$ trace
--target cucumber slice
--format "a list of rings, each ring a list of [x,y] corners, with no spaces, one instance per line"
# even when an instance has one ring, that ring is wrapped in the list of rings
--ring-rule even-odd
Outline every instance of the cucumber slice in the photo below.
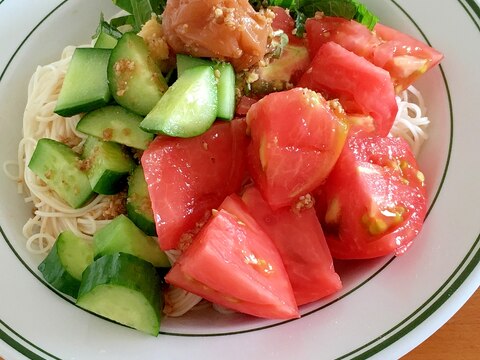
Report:
[[[111,98],[109,86],[107,78],[107,67],[111,52],[112,50],[96,48],[77,48],[73,55],[66,74],[57,102],[54,112],[62,116],[72,116],[82,112],[86,112],[103,106],[107,104]]]
[[[52,139],[44,138],[38,141],[34,152],[28,165],[31,170],[65,201],[73,208],[78,208],[85,204],[94,195],[88,178],[85,172],[81,170],[82,161],[79,155],[66,145]]]
[[[95,261],[84,271],[77,301],[77,305],[85,309],[122,324],[155,336],[158,335],[161,318],[162,299],[160,278],[155,268],[148,262],[129,254],[117,253],[107,255]]]
[[[188,55],[182,54],[177,54],[176,57],[177,73],[179,78],[186,70],[196,67],[201,66],[210,66],[214,67],[217,63],[209,59],[203,58],[199,58]]]
[[[118,41],[116,38],[104,32],[100,32],[95,42],[94,47],[95,48],[109,49],[113,49],[116,45]]]
[[[106,142],[90,135],[85,142],[82,157],[88,163],[87,174],[92,188],[96,193],[109,195],[119,193],[125,186],[125,181],[130,172],[134,169],[135,163],[130,155],[119,144],[112,142]]]
[[[199,135],[208,130],[215,120],[217,112],[217,90],[216,81],[213,68],[209,66],[200,66],[186,70],[166,92],[157,104],[141,123],[140,126],[145,131],[164,134],[177,137],[191,137]]]
[[[125,33],[120,39],[115,47],[112,51],[108,65],[108,79],[111,92],[117,103],[130,110],[141,115],[146,115],[155,105],[160,99],[168,87],[168,86],[159,68],[149,55],[147,46],[142,38],[133,33]]]
[[[226,120],[232,120],[234,116],[235,106],[235,72],[232,65],[230,63],[222,62],[217,62],[202,58],[197,58],[187,55],[181,54],[177,54],[176,58],[178,75],[179,77],[187,70],[195,67],[208,65],[213,67],[217,78],[217,97],[218,95],[217,117]]]
[[[95,233],[94,238],[94,253],[96,258],[108,254],[112,254],[118,252],[129,253],[145,260],[157,267],[170,267],[170,263],[165,253],[160,249],[158,244],[155,239],[142,232],[129,218],[124,215],[119,215],[107,225],[103,228]]]
[[[45,280],[55,288],[64,293],[76,298],[79,290],[83,271],[93,262],[93,245],[84,239],[77,236],[72,231],[65,231],[60,234],[48,255],[38,267],[39,271],[43,274]]]
[[[139,126],[143,118],[140,116],[120,106],[114,105],[109,105],[88,113],[79,121],[76,127],[77,130],[86,134],[98,137],[105,141],[111,141],[141,150],[145,150],[153,139],[154,135],[150,133],[143,131]]]
[[[133,222],[138,227],[146,234],[152,236],[156,236],[156,228],[153,215],[152,207],[149,195],[147,183],[145,181],[143,168],[139,164],[128,179],[127,210],[127,215]]]
[[[218,100],[217,117],[224,120],[232,120],[234,116],[235,110],[235,80],[236,82],[235,72],[233,66],[229,63],[225,63],[223,62],[216,65],[215,69],[219,71],[219,76],[217,85],[218,93]]]

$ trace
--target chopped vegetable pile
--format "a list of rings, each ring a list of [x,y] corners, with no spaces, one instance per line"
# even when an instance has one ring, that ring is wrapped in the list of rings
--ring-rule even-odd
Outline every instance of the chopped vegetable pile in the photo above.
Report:
[[[300,317],[299,306],[330,296],[342,288],[341,277],[335,272],[333,259],[364,259],[406,252],[421,229],[426,212],[425,180],[406,141],[388,136],[398,110],[395,96],[442,59],[442,55],[428,45],[379,23],[377,17],[356,0],[268,1],[225,0],[112,0],[128,14],[107,21],[101,16],[93,48],[76,48],[54,111],[64,117],[83,114],[75,129],[87,136],[81,154],[57,140],[43,138],[39,142],[27,166],[71,208],[82,207],[98,195],[126,194],[126,213],[116,217],[88,241],[70,231],[63,231],[39,269],[52,286],[77,299],[78,306],[155,336],[159,333],[165,287],[178,287],[227,308],[259,317],[285,319]],[[171,265],[168,256],[174,251],[180,257]]]

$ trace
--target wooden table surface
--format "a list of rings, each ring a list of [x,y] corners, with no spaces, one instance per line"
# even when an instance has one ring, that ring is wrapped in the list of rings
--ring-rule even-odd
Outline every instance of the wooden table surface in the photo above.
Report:
[[[428,339],[401,359],[403,360],[421,360],[425,359],[446,360],[480,360],[480,288],[455,315],[442,327]]]

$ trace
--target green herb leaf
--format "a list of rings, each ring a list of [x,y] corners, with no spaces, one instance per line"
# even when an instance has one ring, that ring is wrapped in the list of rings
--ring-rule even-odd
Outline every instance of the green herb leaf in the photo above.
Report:
[[[143,0],[112,0],[112,1],[115,5],[131,14],[133,14],[133,4],[137,2],[141,2]],[[162,13],[166,5],[167,0],[148,0],[153,11],[154,12],[159,15]]]
[[[137,32],[141,30],[142,25],[146,23],[147,21],[151,19],[152,15],[154,12],[150,2],[150,0],[131,0],[132,12],[132,16],[133,14],[135,20],[134,29]]]
[[[131,27],[133,29],[135,22],[133,15],[125,15],[127,16],[123,16],[111,19],[110,24],[112,26],[118,29],[127,25]]]
[[[105,21],[104,18],[103,13],[100,14],[100,19],[99,24],[94,35],[93,34],[92,39],[94,39],[98,37],[102,32],[107,34],[117,39],[119,39],[122,35],[122,33],[114,26]]]

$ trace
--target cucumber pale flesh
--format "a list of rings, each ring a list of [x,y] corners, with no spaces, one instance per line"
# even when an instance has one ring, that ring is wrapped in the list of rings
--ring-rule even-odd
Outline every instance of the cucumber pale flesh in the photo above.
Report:
[[[88,265],[93,262],[93,245],[86,240],[77,236],[72,231],[65,231],[60,234],[48,255],[38,268],[43,275],[46,281],[58,290],[73,297],[77,297],[83,272]]]
[[[142,167],[140,164],[132,173],[128,180],[127,206],[127,213],[129,218],[146,234],[152,236],[156,236],[156,227],[153,214],[151,201],[149,196],[148,187],[144,177],[144,172]]]
[[[203,133],[210,128],[216,118],[217,112],[217,91],[216,80],[213,68],[209,66],[200,66],[186,70],[166,92],[152,110],[139,125],[145,131],[179,137],[191,137],[199,135]]]
[[[166,255],[159,247],[158,243],[151,237],[142,232],[129,218],[124,215],[119,215],[107,225],[103,228],[95,233],[94,238],[95,257],[97,257],[118,252],[129,253],[145,260],[157,267],[169,267],[170,264]]]
[[[78,295],[77,304],[81,307],[107,318],[117,322],[155,336],[158,335],[161,318],[162,299],[160,278],[155,268],[148,262],[129,254],[117,253],[104,256],[94,262],[85,270]]]
[[[111,141],[138,149],[142,150],[146,149],[148,145],[153,139],[153,134],[144,131],[139,128],[139,124],[144,118],[118,105],[109,105],[88,113],[79,121],[76,127],[77,130],[86,134],[98,137],[105,141]]]
[[[87,176],[81,165],[82,161],[79,155],[66,145],[52,139],[44,138],[38,141],[34,152],[29,162],[28,167],[54,191],[73,208],[78,208],[85,204],[94,194]]]

